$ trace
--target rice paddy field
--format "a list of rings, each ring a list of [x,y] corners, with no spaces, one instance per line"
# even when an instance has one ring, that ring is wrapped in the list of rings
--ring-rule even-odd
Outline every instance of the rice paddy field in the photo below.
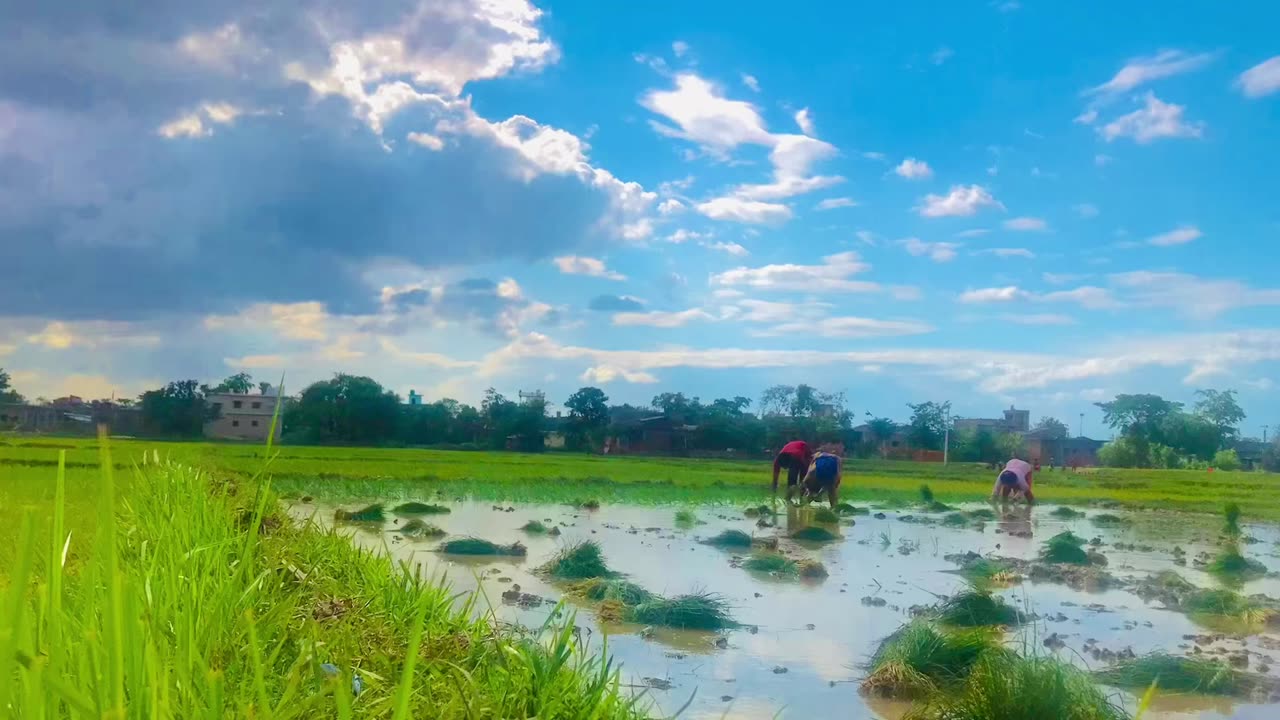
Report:
[[[1062,718],[1274,718],[1280,713],[1280,478],[1266,474],[1103,470],[1038,474],[1036,508],[989,506],[992,471],[978,467],[849,461],[837,512],[787,506],[769,496],[769,461],[723,461],[354,448],[281,448],[111,440],[107,459],[98,441],[0,436],[0,673],[17,678],[0,696],[0,712],[15,717],[317,717]]]

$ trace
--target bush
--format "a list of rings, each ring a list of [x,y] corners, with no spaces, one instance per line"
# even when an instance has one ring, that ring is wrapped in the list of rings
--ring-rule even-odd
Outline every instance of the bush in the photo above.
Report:
[[[1137,467],[1143,464],[1145,460],[1133,442],[1126,438],[1121,437],[1105,444],[1098,450],[1098,457],[1100,464],[1108,467],[1127,468]]]
[[[1280,473],[1280,438],[1269,446],[1264,452],[1262,456],[1261,463],[1264,470],[1271,472]]]
[[[1150,464],[1152,468],[1167,469],[1179,469],[1183,467],[1184,461],[1175,449],[1165,445],[1159,444],[1152,444],[1150,448]]]
[[[1241,461],[1235,449],[1224,449],[1217,452],[1214,456],[1212,464],[1216,469],[1226,471],[1232,471],[1239,470],[1241,466]]]

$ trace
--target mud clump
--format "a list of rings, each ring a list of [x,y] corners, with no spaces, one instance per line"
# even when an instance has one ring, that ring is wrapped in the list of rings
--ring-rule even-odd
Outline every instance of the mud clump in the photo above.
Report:
[[[828,542],[840,539],[839,535],[826,528],[815,526],[808,526],[795,531],[789,536],[793,539],[810,542]]]
[[[396,530],[403,536],[410,538],[431,538],[444,536],[447,533],[442,529],[434,525],[429,524],[418,518],[414,518],[407,521]]]
[[[404,516],[418,515],[445,514],[451,513],[451,509],[445,506],[414,501],[410,501],[401,504],[392,509],[393,513]]]
[[[527,548],[522,544],[518,542],[507,545],[498,544],[480,538],[468,537],[444,542],[439,546],[438,551],[448,554],[469,555],[484,555],[522,557],[527,555]]]

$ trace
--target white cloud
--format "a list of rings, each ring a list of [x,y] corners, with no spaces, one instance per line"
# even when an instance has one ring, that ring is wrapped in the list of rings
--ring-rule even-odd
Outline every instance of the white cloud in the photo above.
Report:
[[[1002,223],[1003,227],[1008,230],[1019,231],[1044,231],[1048,229],[1046,221],[1040,218],[1030,217],[1017,217],[1006,220]]]
[[[229,357],[223,358],[224,365],[230,368],[238,370],[261,370],[265,369],[276,370],[282,370],[287,369],[289,362],[285,356],[277,354],[262,354],[258,355],[247,355],[239,357]]]
[[[737,301],[731,314],[734,319],[741,321],[768,324],[772,324],[792,322],[798,319],[815,320],[823,316],[832,305],[828,303],[812,302],[799,303],[766,301],[755,299],[745,298]]]
[[[1014,286],[985,288],[965,291],[958,298],[959,302],[970,304],[1002,302],[1009,302],[1030,297],[1027,293]]]
[[[1233,279],[1209,279],[1178,272],[1136,271],[1112,275],[1109,279],[1116,286],[1128,292],[1131,302],[1142,306],[1171,308],[1185,315],[1198,319],[1212,319],[1225,312],[1239,308],[1280,306],[1280,289],[1259,289]]]
[[[676,127],[654,121],[650,124],[661,134],[686,139],[720,153],[742,144],[772,145],[772,140],[757,109],[751,103],[726,99],[713,84],[692,73],[683,73],[676,76],[674,90],[653,90],[643,97],[641,103],[645,108],[672,121]]]
[[[1203,131],[1203,123],[1188,123],[1183,120],[1184,106],[1162,102],[1149,91],[1145,97],[1145,107],[1122,116],[1099,129],[1100,134],[1109,142],[1119,138],[1128,137],[1141,144],[1146,144],[1161,138],[1200,138]]]
[[[672,43],[672,50],[677,59],[682,57],[689,51],[689,43],[678,40]]]
[[[409,132],[407,136],[407,140],[413,143],[434,151],[441,151],[444,147],[444,141],[437,136],[428,133],[418,132]]]
[[[851,198],[847,197],[838,197],[836,198],[828,198],[821,201],[816,205],[816,209],[821,211],[849,207],[854,207],[859,204]]]
[[[1070,316],[1062,314],[1044,313],[1022,314],[1007,313],[1000,316],[1001,321],[1015,324],[1037,326],[1059,326],[1076,324],[1076,320]]]
[[[1060,285],[1069,284],[1083,279],[1087,277],[1086,275],[1074,274],[1061,274],[1046,272],[1042,274],[1042,279],[1046,282],[1053,285]]]
[[[984,228],[975,228],[966,230],[956,233],[956,237],[965,238],[979,237],[988,234],[991,230]]]
[[[950,48],[946,46],[941,46],[931,54],[930,58],[934,65],[941,65],[954,56],[954,51]]]
[[[615,271],[607,269],[604,262],[600,259],[581,256],[563,256],[554,258],[554,262],[559,269],[561,273],[591,276],[604,278],[612,280],[626,280],[625,276]]]
[[[696,231],[691,231],[680,227],[666,238],[668,242],[679,244],[692,240],[694,241],[704,239],[710,237],[710,233],[704,233]]]
[[[887,157],[885,153],[874,151],[866,151],[861,154],[866,159],[883,162],[887,161]]]
[[[927,242],[914,237],[910,237],[898,241],[910,255],[917,256],[927,256],[936,263],[948,262],[954,259],[957,255],[956,249],[961,246],[957,243],[947,242]]]
[[[727,241],[718,241],[705,245],[711,249],[721,251],[736,257],[744,257],[750,254],[747,248],[735,242]]]
[[[763,290],[809,292],[869,292],[881,289],[877,283],[856,280],[852,277],[870,268],[855,252],[846,252],[824,257],[822,265],[773,264],[755,268],[740,267],[710,276],[710,285],[724,287],[747,287]]]
[[[777,325],[754,334],[762,336],[797,334],[830,338],[865,338],[915,335],[933,332],[935,328],[927,323],[912,321],[893,321],[859,317],[844,316],[842,317],[829,317],[811,321],[790,322]]]
[[[890,296],[897,300],[908,301],[913,301],[920,300],[923,296],[920,288],[914,286],[896,285],[889,287]]]
[[[909,179],[926,179],[932,177],[933,171],[927,163],[923,161],[908,157],[895,167],[894,172],[901,177]]]
[[[794,118],[797,125],[804,134],[811,136],[816,135],[815,128],[809,109],[806,107],[795,113]]]
[[[921,205],[916,208],[922,217],[972,216],[982,207],[1003,207],[990,193],[986,188],[976,185],[953,185],[946,196],[930,194],[924,198]]]
[[[1090,108],[1080,114],[1073,119],[1073,122],[1078,124],[1091,125],[1097,120],[1099,114],[1096,109]]]
[[[879,239],[875,233],[864,229],[860,229],[855,232],[855,235],[859,241],[865,245],[874,247],[878,245]]]
[[[384,357],[388,357],[417,367],[426,367],[446,369],[456,369],[473,368],[479,364],[475,361],[459,360],[434,352],[412,351],[403,349],[397,344],[388,338],[380,338],[378,343]]]
[[[680,200],[673,198],[668,198],[660,203],[657,208],[660,215],[671,215],[683,211],[686,207]]]
[[[1210,53],[1191,54],[1178,50],[1164,50],[1153,56],[1135,58],[1131,60],[1107,82],[1088,90],[1085,94],[1113,95],[1130,91],[1152,81],[1196,70],[1204,66],[1214,59],[1214,55]]]
[[[662,328],[670,328],[681,327],[693,321],[700,320],[712,320],[712,316],[705,311],[700,309],[694,308],[682,311],[670,312],[664,311],[628,312],[613,314],[612,323],[619,326],[646,326]]]
[[[713,219],[755,224],[770,224],[784,222],[792,217],[792,212],[787,205],[750,200],[729,196],[714,199],[698,204],[695,208],[702,214]]]
[[[843,178],[838,176],[810,176],[810,169],[813,164],[836,154],[836,148],[828,143],[803,135],[775,135],[775,144],[769,156],[774,168],[774,182],[765,184],[750,184],[740,185],[733,191],[733,195],[750,200],[775,200],[806,193],[843,182]]]
[[[1002,2],[994,2],[992,3],[1000,13],[1011,13],[1016,11],[1021,8],[1021,3],[1016,0],[1005,0]]]
[[[1089,309],[1101,309],[1114,308],[1120,305],[1114,298],[1109,290],[1103,288],[1091,286],[1081,286],[1071,290],[1057,291],[1033,297],[1036,301],[1053,303],[1057,302],[1074,303]]]
[[[1036,256],[1031,250],[1024,248],[1007,248],[1002,247],[998,248],[990,248],[977,251],[974,254],[983,255],[993,255],[997,257],[1004,258],[1018,257],[1031,259]]]
[[[1081,218],[1088,219],[1093,218],[1098,216],[1099,210],[1095,205],[1088,203],[1081,203],[1073,206],[1074,212]]]
[[[750,74],[742,73],[741,78],[742,82],[746,87],[754,92],[760,92],[760,86],[757,78]]]
[[[213,130],[204,126],[201,116],[197,113],[193,112],[181,115],[159,127],[156,132],[163,137],[170,139],[182,137],[193,138],[210,136]]]
[[[253,303],[233,315],[209,315],[204,318],[203,327],[209,331],[264,332],[290,340],[313,341],[322,341],[328,338],[331,332],[332,319],[322,302],[300,302],[296,303]],[[385,288],[384,295],[391,288]]]
[[[1264,377],[1253,380],[1247,380],[1241,381],[1244,385],[1260,391],[1267,391],[1275,387],[1275,383],[1270,378]]]
[[[608,384],[616,380],[621,379],[633,384],[650,384],[658,382],[657,378],[648,372],[638,371],[632,371],[608,365],[591,367],[584,371],[580,377],[583,382],[594,384]]]
[[[1181,245],[1189,243],[1201,237],[1202,233],[1196,226],[1181,226],[1171,231],[1154,236],[1147,240],[1148,245],[1163,247]]]
[[[48,350],[63,350],[75,348],[97,349],[122,346],[135,347],[153,347],[161,344],[160,336],[138,324],[119,321],[90,320],[86,321],[45,321],[39,330],[26,335],[25,342],[30,345],[40,346]]]
[[[1255,98],[1262,97],[1280,91],[1280,54],[1254,66],[1243,72],[1239,77],[1236,83],[1246,97]]]

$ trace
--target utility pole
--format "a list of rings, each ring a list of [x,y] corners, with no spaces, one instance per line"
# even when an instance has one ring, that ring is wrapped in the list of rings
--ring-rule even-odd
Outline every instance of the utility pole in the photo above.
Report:
[[[1084,414],[1082,411],[1079,415],[1079,437],[1083,437],[1083,430]]]
[[[944,424],[944,466],[949,465],[949,434],[951,422],[950,411],[948,407],[946,414]]]
[[[1269,429],[1269,425],[1263,425],[1263,433],[1262,440],[1265,445],[1267,441],[1267,433]]]

